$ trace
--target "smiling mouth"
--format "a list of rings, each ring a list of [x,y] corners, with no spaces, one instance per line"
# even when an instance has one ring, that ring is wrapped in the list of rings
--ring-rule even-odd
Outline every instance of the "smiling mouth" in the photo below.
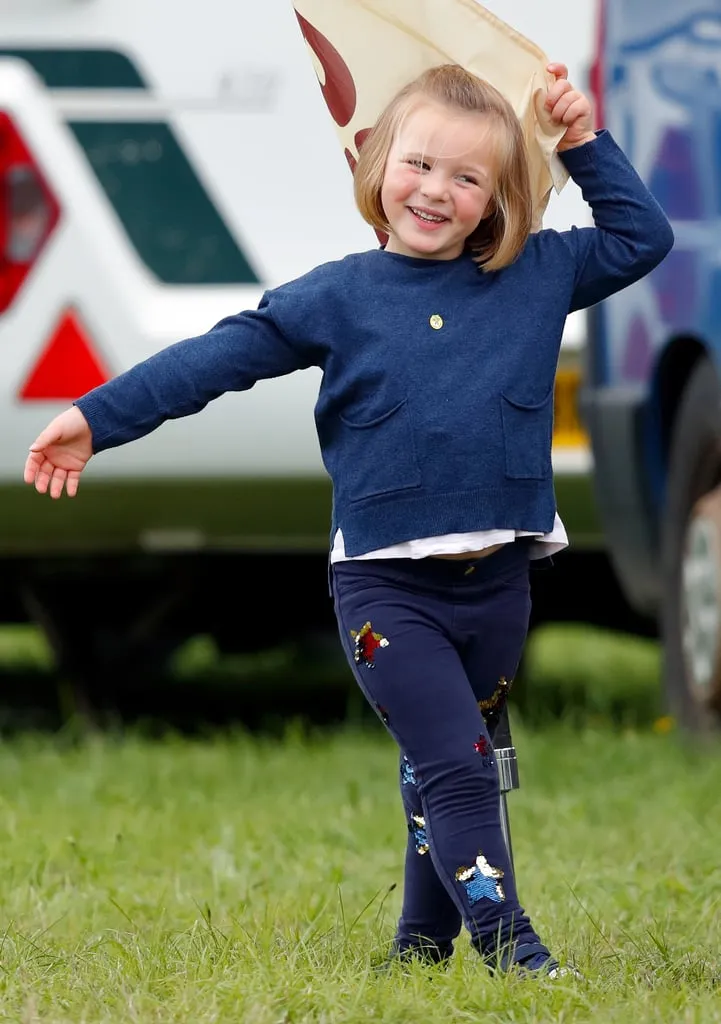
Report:
[[[449,221],[444,215],[433,213],[429,211],[413,207],[407,207],[417,221],[426,226],[438,226]]]

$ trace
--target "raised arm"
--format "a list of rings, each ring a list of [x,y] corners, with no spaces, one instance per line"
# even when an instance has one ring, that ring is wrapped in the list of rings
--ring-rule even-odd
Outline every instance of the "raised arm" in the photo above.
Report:
[[[576,267],[576,274],[570,311],[586,308],[606,298],[645,276],[661,262],[673,246],[674,236],[666,215],[608,132],[600,132],[594,140],[562,154],[562,158],[573,179],[580,187],[584,198],[591,207],[595,226],[591,228],[576,228],[562,234],[572,252]]]

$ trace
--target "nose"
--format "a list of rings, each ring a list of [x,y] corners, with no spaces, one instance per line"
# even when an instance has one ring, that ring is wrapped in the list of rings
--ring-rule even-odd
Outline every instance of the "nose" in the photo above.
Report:
[[[444,201],[448,199],[448,189],[444,174],[440,169],[436,168],[426,173],[423,177],[420,187],[420,191],[422,195],[430,200],[439,201]]]

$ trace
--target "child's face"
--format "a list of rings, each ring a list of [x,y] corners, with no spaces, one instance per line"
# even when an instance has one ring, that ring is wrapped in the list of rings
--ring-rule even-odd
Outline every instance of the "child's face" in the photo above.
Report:
[[[409,256],[451,260],[462,253],[466,240],[476,229],[485,212],[493,193],[493,175],[494,153],[488,118],[483,115],[453,110],[429,101],[404,118],[388,156],[381,193],[382,204],[390,229],[386,251]]]

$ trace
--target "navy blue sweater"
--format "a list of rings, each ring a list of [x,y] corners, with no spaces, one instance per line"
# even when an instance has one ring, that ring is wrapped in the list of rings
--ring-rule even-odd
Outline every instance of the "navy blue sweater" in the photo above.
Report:
[[[332,532],[341,527],[347,555],[353,556],[425,536],[499,528],[546,532],[552,528],[556,506],[552,477],[553,386],[565,317],[571,311],[591,306],[651,271],[670,250],[674,239],[667,218],[608,133],[602,131],[594,141],[565,153],[562,160],[592,207],[595,227],[560,232],[545,230],[531,236],[517,261],[503,270],[484,274],[467,254],[450,261],[408,257],[374,249],[319,266],[306,275],[265,293],[258,308],[225,318],[204,335],[174,344],[79,399],[76,403],[90,423],[96,453],[150,433],[165,420],[193,414],[224,392],[249,390],[256,381],[315,365],[324,371],[315,413],[322,458],[333,483]]]

